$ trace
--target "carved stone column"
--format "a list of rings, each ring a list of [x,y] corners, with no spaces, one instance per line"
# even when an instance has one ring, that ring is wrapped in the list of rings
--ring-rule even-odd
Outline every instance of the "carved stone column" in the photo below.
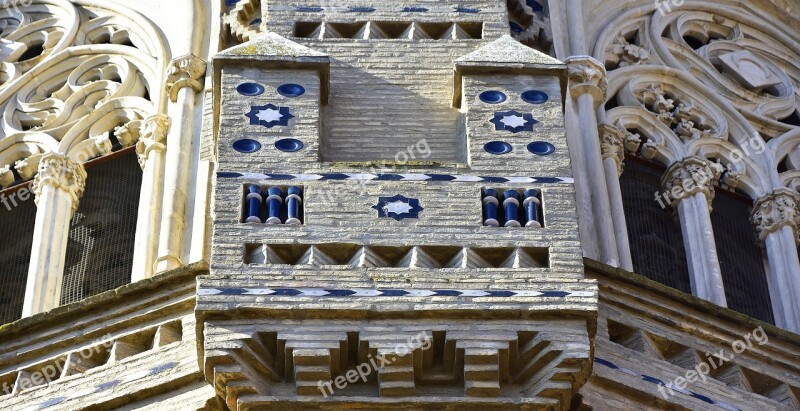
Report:
[[[37,208],[30,265],[28,273],[25,298],[23,309],[23,317],[46,311],[59,305],[66,253],[70,221],[73,214],[77,209],[85,187],[86,173],[82,165],[75,162],[65,155],[53,153],[48,153],[39,161],[38,172],[32,184]]]
[[[620,267],[633,272],[633,267],[621,190],[619,178],[623,170],[623,164],[625,152],[623,136],[627,131],[608,124],[600,124],[599,129],[601,153],[604,169],[617,247],[617,251],[620,259]]]
[[[153,273],[153,265],[157,253],[161,206],[163,199],[164,166],[167,134],[170,127],[170,118],[163,114],[159,114],[147,118],[144,122],[141,138],[135,145],[139,163],[143,170],[142,186],[138,214],[136,237],[136,242],[134,250],[134,264],[132,274],[132,282],[151,277]]]
[[[168,79],[166,86],[173,104],[168,111],[171,118],[178,119],[171,129],[167,140],[162,213],[163,219],[161,223],[155,273],[162,272],[179,267],[184,264],[182,260],[186,219],[187,196],[190,186],[192,152],[199,150],[192,142],[197,139],[195,128],[195,118],[197,94],[203,90],[203,84],[207,63],[194,55],[186,55],[173,60],[167,72]]]
[[[797,251],[797,239],[800,232],[800,212],[798,208],[800,197],[794,190],[786,189],[780,189],[762,197],[755,202],[752,215],[752,221],[760,239],[765,247],[768,259],[769,268],[767,277],[774,318],[777,326],[796,333],[800,332],[800,263]]]
[[[690,280],[693,294],[721,306],[727,306],[723,281],[710,217],[711,203],[714,197],[714,185],[719,179],[722,173],[721,166],[699,157],[689,157],[670,166],[662,178],[662,185],[666,195],[666,202],[678,211],[689,270]]]
[[[617,267],[620,261],[617,249],[608,190],[601,153],[600,140],[595,109],[603,104],[605,100],[607,87],[606,71],[603,65],[592,57],[579,56],[567,59],[569,80],[569,92],[575,102],[581,135],[572,137],[568,143],[571,149],[582,151],[582,161],[573,165],[580,179],[585,179],[578,188],[578,204],[584,224],[589,224],[597,235],[596,240],[599,246],[599,255],[590,257]]]

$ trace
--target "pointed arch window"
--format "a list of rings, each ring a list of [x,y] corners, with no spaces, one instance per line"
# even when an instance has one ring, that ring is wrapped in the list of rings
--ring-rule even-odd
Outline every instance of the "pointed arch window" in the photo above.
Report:
[[[627,156],[625,164],[625,168],[620,178],[620,183],[633,263],[635,272],[658,282],[686,293],[691,293],[691,289],[687,262],[681,230],[671,207],[665,203],[663,208],[656,199],[656,193],[662,193],[661,178],[665,170],[663,166],[637,157]]]
[[[717,188],[712,207],[711,219],[726,297],[729,308],[766,322],[774,323],[773,315],[767,282],[763,252],[750,220],[753,200],[746,196]]]
[[[61,305],[75,302],[87,297],[122,286],[130,282],[133,263],[133,256],[142,173],[133,148],[128,148],[103,157],[86,164],[87,176],[85,190],[79,206],[71,220],[68,238],[65,269],[60,300]]]

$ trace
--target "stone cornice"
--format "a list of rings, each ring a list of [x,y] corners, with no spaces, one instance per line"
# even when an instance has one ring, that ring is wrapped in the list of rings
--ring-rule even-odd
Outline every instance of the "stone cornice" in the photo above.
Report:
[[[585,94],[591,94],[596,108],[605,102],[608,84],[606,69],[600,61],[588,56],[577,56],[566,59],[568,69],[569,89],[574,100]]]
[[[798,209],[798,204],[800,204],[800,195],[792,189],[779,189],[758,199],[754,205],[751,220],[758,234],[760,240],[764,241],[770,233],[776,232],[784,227],[791,227],[794,232],[796,242],[800,225],[800,213]]]
[[[148,156],[152,150],[163,151],[166,149],[165,144],[168,132],[171,124],[170,119],[167,115],[161,114],[157,114],[147,118],[144,122],[142,135],[136,145],[136,152],[140,166],[144,169]]]
[[[172,102],[177,102],[177,96],[179,91],[185,87],[191,87],[197,94],[203,90],[203,82],[206,71],[207,63],[199,57],[192,55],[185,55],[172,60],[167,71],[166,87]]]
[[[669,195],[673,200],[673,207],[682,200],[698,193],[702,193],[706,196],[710,210],[712,202],[714,198],[714,185],[719,181],[724,168],[720,165],[699,157],[688,157],[680,161],[672,164],[665,173],[662,179],[662,187]]]
[[[67,156],[62,154],[53,153],[49,153],[44,155],[39,163],[38,172],[33,182],[33,190],[35,194],[35,201],[37,206],[44,186],[49,185],[55,188],[65,190],[72,198],[72,213],[76,211],[85,188],[86,176],[86,172],[82,164],[76,163]]]

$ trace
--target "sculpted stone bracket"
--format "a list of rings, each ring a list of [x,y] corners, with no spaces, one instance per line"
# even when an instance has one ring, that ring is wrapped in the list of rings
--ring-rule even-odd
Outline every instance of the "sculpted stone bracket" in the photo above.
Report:
[[[165,144],[170,125],[170,118],[163,114],[158,114],[147,118],[144,122],[141,139],[136,144],[136,152],[140,166],[144,169],[148,157],[151,151],[155,150],[162,152],[166,150]]]
[[[559,320],[451,321],[446,322],[397,320],[367,321],[341,321],[307,320],[300,324],[295,320],[239,320],[207,320],[204,325],[204,368],[206,377],[232,410],[259,409],[301,401],[306,407],[311,402],[321,406],[341,401],[377,404],[392,398],[392,405],[404,399],[417,406],[444,401],[469,403],[480,397],[480,402],[499,407],[518,408],[523,404],[564,410],[569,408],[571,398],[587,378],[591,366],[589,333],[584,319]]]

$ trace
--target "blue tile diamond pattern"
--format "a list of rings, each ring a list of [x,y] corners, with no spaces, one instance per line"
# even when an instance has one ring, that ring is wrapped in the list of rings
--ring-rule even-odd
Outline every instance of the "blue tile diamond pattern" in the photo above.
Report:
[[[564,298],[571,297],[594,297],[594,292],[579,291],[527,290],[458,290],[436,289],[377,289],[363,288],[341,289],[306,288],[199,288],[197,294],[201,296],[226,296],[245,295],[287,297],[297,296],[304,297],[372,297],[457,297],[468,298],[491,297],[498,298],[531,297]]]
[[[233,179],[262,180],[309,181],[368,181],[372,180],[381,181],[443,181],[457,183],[472,183],[481,182],[526,184],[531,183],[550,184],[565,183],[574,184],[574,179],[570,177],[519,177],[511,176],[505,177],[489,176],[431,174],[381,174],[347,173],[298,174],[279,174],[245,173],[220,171],[216,173],[219,178]]]

